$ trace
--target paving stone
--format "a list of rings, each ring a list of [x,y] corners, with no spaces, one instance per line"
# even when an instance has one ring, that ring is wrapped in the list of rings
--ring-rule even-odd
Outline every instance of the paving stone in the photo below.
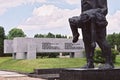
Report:
[[[0,71],[0,80],[46,80],[44,79],[36,78],[28,77],[28,76],[24,74],[20,74],[16,72],[12,72],[4,71]]]

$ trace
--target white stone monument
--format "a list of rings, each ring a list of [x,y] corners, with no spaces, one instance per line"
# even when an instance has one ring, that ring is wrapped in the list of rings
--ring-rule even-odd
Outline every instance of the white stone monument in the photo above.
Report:
[[[58,38],[27,38],[17,37],[19,38],[15,38],[12,40],[5,40],[4,43],[4,53],[11,53],[13,54],[13,58],[16,59],[36,59],[36,53],[39,52],[39,53],[46,52],[54,52],[52,53],[57,52],[72,52],[76,53],[75,56],[77,57],[81,55],[83,53],[81,53],[84,49],[83,43],[82,40],[80,40],[76,43],[72,43],[72,39]]]

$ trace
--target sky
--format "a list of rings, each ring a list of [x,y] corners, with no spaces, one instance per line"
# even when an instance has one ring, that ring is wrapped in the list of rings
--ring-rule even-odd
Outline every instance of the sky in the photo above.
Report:
[[[81,0],[0,0],[0,26],[4,27],[6,36],[10,30],[14,28],[18,28],[22,29],[27,36],[28,37],[32,37],[36,34],[46,34],[50,32],[54,34],[60,34],[65,35],[72,36],[72,34],[69,26],[68,19],[69,18],[75,16],[79,16],[81,12]],[[120,5],[120,0],[108,0],[108,7],[109,11],[107,17],[108,23],[109,23],[107,27],[107,34],[118,33],[120,32],[120,8],[119,3]],[[79,28],[79,30],[81,34],[81,30]]]

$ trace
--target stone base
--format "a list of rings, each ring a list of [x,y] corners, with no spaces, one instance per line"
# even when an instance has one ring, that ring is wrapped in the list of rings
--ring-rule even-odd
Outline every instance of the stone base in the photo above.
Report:
[[[62,70],[62,72],[60,74],[60,80],[120,80],[120,69],[113,69],[107,70],[93,69],[66,69]]]
[[[42,78],[46,80],[59,80],[59,75],[63,69],[64,68],[56,68],[52,69],[34,69],[34,73],[31,73],[27,75],[31,77]]]

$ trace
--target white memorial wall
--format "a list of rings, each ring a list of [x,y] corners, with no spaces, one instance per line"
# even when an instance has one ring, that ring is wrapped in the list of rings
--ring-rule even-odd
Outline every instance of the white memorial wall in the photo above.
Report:
[[[36,53],[39,52],[39,53],[46,52],[53,52],[51,53],[58,52],[73,52],[77,53],[75,54],[78,58],[78,53],[80,56],[81,51],[83,51],[84,47],[82,40],[80,40],[76,43],[72,43],[72,39],[58,38],[27,38],[17,37],[19,38],[15,38],[12,40],[4,40],[4,53],[12,53],[14,58],[17,59],[36,59]]]

